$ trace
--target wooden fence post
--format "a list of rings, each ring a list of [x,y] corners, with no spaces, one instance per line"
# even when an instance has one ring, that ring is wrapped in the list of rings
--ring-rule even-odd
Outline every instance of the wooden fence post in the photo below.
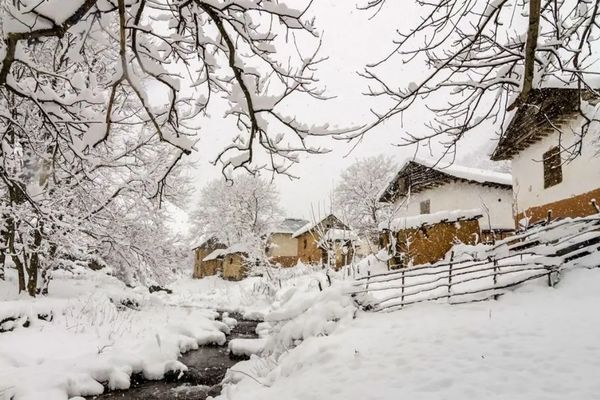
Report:
[[[371,273],[370,271],[367,271],[367,278],[365,290],[368,290],[369,285],[369,281]]]
[[[452,262],[454,257],[454,251],[452,251],[451,254],[449,266],[448,271],[448,300],[450,303],[451,296],[452,276],[452,272],[453,266]]]
[[[402,286],[401,291],[401,307],[405,306],[404,305],[404,301],[405,295],[404,296],[405,288],[404,289],[405,281],[405,271],[406,270],[402,269],[401,276],[401,282]]]
[[[499,269],[497,260],[494,260],[493,263],[494,267],[493,268],[494,275],[493,276],[493,280],[494,288],[495,290],[497,286],[498,274]],[[499,296],[498,294],[494,294],[493,298],[495,299],[493,300],[498,300]]]

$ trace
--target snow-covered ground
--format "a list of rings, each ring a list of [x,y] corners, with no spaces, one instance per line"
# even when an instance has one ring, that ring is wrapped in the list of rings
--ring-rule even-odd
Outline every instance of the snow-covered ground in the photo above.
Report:
[[[0,321],[17,316],[15,321],[6,320],[0,327],[0,331],[14,329],[0,334],[0,398],[62,400],[72,396],[98,394],[103,392],[102,382],[107,382],[111,389],[128,389],[131,373],[142,373],[146,379],[161,379],[167,371],[186,369],[177,359],[180,353],[208,343],[224,344],[229,329],[227,325],[214,319],[218,314],[211,309],[172,307],[165,304],[158,294],[150,294],[147,290],[130,289],[115,279],[100,272],[80,271],[78,275],[59,277],[51,283],[49,297],[33,299],[16,295],[14,281],[0,282]]]
[[[600,393],[600,312],[600,269],[576,269],[565,272],[556,288],[548,288],[544,280],[533,281],[493,301],[450,306],[444,302],[417,304],[395,312],[368,313],[359,310],[350,296],[353,282],[346,271],[330,273],[331,287],[323,269],[300,267],[270,272],[270,278],[253,277],[240,282],[229,282],[216,277],[199,280],[183,279],[170,286],[174,294],[127,288],[115,279],[100,272],[83,272],[74,276],[64,275],[51,283],[49,298],[32,299],[14,294],[14,282],[0,282],[0,321],[9,315],[21,314],[21,320],[4,322],[18,326],[13,331],[0,333],[0,398],[61,400],[102,391],[101,381],[113,388],[127,388],[131,372],[140,372],[149,379],[160,379],[166,371],[185,369],[177,360],[180,353],[206,343],[225,343],[225,335],[236,322],[231,317],[216,322],[217,310],[237,311],[246,317],[264,320],[257,328],[260,339],[230,341],[230,350],[236,354],[257,354],[230,369],[220,399],[242,400],[247,399],[444,399],[593,399]],[[360,274],[383,272],[385,266],[372,257],[360,264]]]
[[[433,303],[418,304],[393,313],[350,313],[350,306],[334,308],[320,302],[282,326],[270,339],[271,354],[238,363],[229,374],[230,383],[221,394],[221,399],[345,399],[583,399],[598,398],[600,391],[600,321],[600,270],[578,269],[566,273],[557,287],[549,288],[541,281],[535,281],[495,301],[456,305]],[[313,326],[326,320],[329,325],[326,329],[308,329],[301,344],[297,339],[301,327]],[[289,348],[295,339],[298,347]],[[333,288],[328,295],[336,298]]]
[[[201,280],[183,279],[172,285],[173,294],[162,292],[149,293],[146,288],[129,288],[115,278],[101,271],[78,270],[73,273],[57,273],[50,285],[49,296],[34,299],[16,292],[16,276],[10,271],[7,281],[0,281],[0,399],[33,400],[64,400],[72,397],[99,394],[104,390],[102,383],[106,383],[110,389],[125,389],[129,387],[131,373],[141,373],[147,379],[160,379],[169,371],[186,370],[185,366],[177,360],[180,354],[205,344],[224,344],[231,326],[235,325],[235,319],[225,317],[222,322],[215,320],[221,310],[241,312],[246,318],[262,320],[276,302],[277,294],[298,285],[308,292],[318,292],[318,281],[326,282],[326,276],[318,269],[300,267],[290,271],[283,271],[268,279],[253,277],[240,282],[230,282],[214,277]],[[249,345],[257,352],[256,343],[249,342],[235,348],[235,352],[247,353]]]

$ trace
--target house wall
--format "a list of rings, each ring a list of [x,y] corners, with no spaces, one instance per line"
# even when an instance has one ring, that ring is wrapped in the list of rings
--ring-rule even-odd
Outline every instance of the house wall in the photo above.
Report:
[[[223,271],[222,276],[224,279],[237,281],[243,279],[246,275],[247,270],[245,262],[246,260],[244,256],[240,253],[233,253],[225,256],[223,260]]]
[[[390,267],[394,269],[411,265],[418,265],[435,262],[444,258],[444,257],[456,242],[468,244],[474,244],[480,233],[479,220],[468,220],[464,221],[441,223],[436,224],[420,229],[410,229],[402,230],[396,233],[396,252],[402,254],[402,256],[396,256],[390,260]],[[385,245],[389,244],[389,237],[384,237]]]
[[[284,267],[291,267],[296,265],[298,261],[298,238],[293,238],[291,233],[274,233],[270,235],[267,255],[273,264],[278,264]]]
[[[214,260],[206,261],[202,262],[202,264],[200,268],[200,272],[199,277],[202,278],[207,276],[211,276],[215,275],[223,269],[223,259],[216,259]]]
[[[521,219],[525,213],[534,221],[546,218],[547,212],[551,208],[553,218],[560,217],[573,217],[589,215],[596,212],[590,201],[593,197],[600,202],[600,156],[595,155],[598,150],[598,144],[593,141],[598,138],[598,125],[594,123],[584,138],[580,156],[568,162],[564,162],[566,157],[563,153],[562,182],[549,188],[544,188],[543,154],[553,147],[559,145],[559,133],[556,132],[529,146],[514,157],[512,161],[513,185],[516,196],[517,221]],[[578,138],[576,134],[581,124],[581,117],[561,126],[560,144],[562,148],[567,148],[576,142]]]
[[[479,221],[481,229],[489,229],[488,219],[482,206],[482,201],[490,210],[490,217],[492,229],[515,229],[513,214],[513,195],[512,190],[489,187],[467,182],[452,182],[411,195],[408,202],[400,208],[398,213],[399,217],[420,215],[420,201],[430,200],[430,213],[442,211],[453,210],[482,209],[484,215]],[[395,202],[398,207],[404,199],[400,198]]]
[[[292,237],[292,234],[282,233],[275,233],[271,235],[269,242],[269,246],[268,257],[293,257],[297,256],[298,252],[298,240]]]
[[[220,261],[217,262],[218,265],[207,264],[207,262],[201,261],[216,249],[222,249],[226,247],[222,244],[217,243],[209,241],[194,250],[194,261],[193,278],[197,278],[197,279],[216,274],[217,270],[220,270]]]
[[[318,247],[319,236],[317,233],[309,231],[297,237],[298,241],[297,254],[299,260],[306,264],[312,264],[317,263],[321,261],[323,257],[323,251]]]
[[[195,249],[194,269],[193,274],[193,278],[203,278],[202,268],[203,264],[202,260],[209,254],[214,250],[204,247],[199,247]]]

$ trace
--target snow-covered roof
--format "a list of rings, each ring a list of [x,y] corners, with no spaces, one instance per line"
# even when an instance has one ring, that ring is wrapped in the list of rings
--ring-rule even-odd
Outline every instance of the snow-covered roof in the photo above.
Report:
[[[526,101],[519,107],[510,120],[491,157],[492,161],[511,159],[521,151],[555,130],[560,121],[578,115],[580,108],[580,100],[593,104],[597,103],[600,99],[594,92],[587,90],[580,90],[573,87],[565,86],[561,83],[561,87],[547,87],[531,90]]]
[[[420,164],[455,177],[479,183],[496,183],[498,184],[512,186],[512,174],[497,171],[463,166],[455,164],[447,165],[447,163],[439,162],[436,160],[418,158],[414,160]]]
[[[202,235],[195,241],[194,241],[191,247],[192,250],[194,250],[204,245],[210,238],[210,237],[203,235]]]
[[[225,250],[223,249],[217,249],[207,255],[202,261],[208,261],[215,260],[225,255]]]
[[[313,229],[324,222],[325,221],[329,219],[333,220],[336,226],[345,226],[341,221],[339,218],[337,218],[334,214],[330,214],[325,217],[315,222],[310,222],[306,224],[293,233],[292,237],[297,237]]]
[[[395,218],[389,223],[384,222],[379,225],[380,230],[388,229],[394,231],[405,229],[417,228],[423,226],[431,225],[443,222],[453,222],[461,220],[470,220],[479,218],[483,216],[482,210],[478,209],[472,209],[468,210],[461,210],[441,211],[429,214],[423,214],[412,216]]]
[[[309,223],[309,221],[302,219],[291,218],[287,218],[282,221],[272,228],[271,233],[285,233],[292,234]]]
[[[412,158],[405,161],[399,171],[383,190],[380,195],[380,201],[392,201],[400,195],[404,195],[410,188],[411,193],[416,193],[422,190],[435,187],[447,182],[457,179],[484,185],[488,185],[510,189],[512,186],[512,174],[486,169],[468,167],[460,165],[454,164],[449,165],[445,162],[434,159]],[[409,181],[406,185],[400,182],[404,180]]]
[[[225,255],[237,253],[249,253],[249,246],[243,243],[236,243],[232,245],[225,249],[223,254]]]
[[[324,241],[352,240],[353,241],[358,240],[358,237],[353,231],[345,229],[340,229],[332,228],[327,231],[321,240]]]

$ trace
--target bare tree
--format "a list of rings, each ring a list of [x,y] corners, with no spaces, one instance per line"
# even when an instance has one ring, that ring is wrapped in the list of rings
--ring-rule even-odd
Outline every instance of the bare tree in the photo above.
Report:
[[[396,172],[396,166],[391,158],[380,155],[357,160],[341,173],[340,182],[335,189],[335,196],[336,208],[345,219],[351,223],[352,227],[361,237],[365,238],[371,243],[377,240],[379,233],[378,224],[389,219],[390,205],[379,201],[381,193]]]
[[[3,253],[10,257],[18,272],[19,289],[35,295],[39,290],[38,276],[78,254],[121,254],[119,265],[128,263],[150,265],[150,249],[127,241],[127,230],[140,221],[130,217],[144,215],[151,226],[138,228],[150,237],[163,229],[150,218],[156,204],[176,196],[181,183],[178,172],[184,156],[194,150],[195,136],[214,99],[225,98],[228,105],[226,116],[236,122],[235,139],[216,157],[226,174],[239,167],[254,173],[261,168],[287,174],[301,152],[321,153],[324,149],[310,145],[310,136],[337,133],[324,127],[309,126],[284,111],[287,99],[297,95],[325,99],[313,75],[320,41],[312,22],[304,17],[307,6],[296,9],[280,2],[225,2],[192,0],[176,2],[83,0],[79,2],[17,0],[0,5],[0,183]],[[156,102],[156,90],[167,100]]]
[[[432,2],[416,0],[423,13],[420,19],[405,31],[399,31],[392,51],[384,58],[368,66],[362,75],[372,82],[368,95],[390,98],[393,105],[382,112],[375,112],[376,120],[369,128],[413,108],[418,103],[425,102],[434,115],[426,133],[407,133],[402,145],[430,144],[432,140],[442,141],[445,146],[445,155],[454,153],[457,142],[470,130],[491,123],[502,129],[507,112],[525,102],[531,89],[546,84],[564,84],[592,91],[597,90],[590,80],[597,74],[591,67],[594,62],[595,36],[592,32],[598,28],[600,5],[598,0],[566,1],[544,0],[489,0],[481,1],[447,0]],[[427,65],[427,69],[417,80],[407,85],[381,73],[379,66],[397,61],[404,64]],[[379,11],[385,7],[386,0],[371,0],[363,8]],[[581,113],[587,121],[579,133],[581,137],[585,135],[593,118],[580,107]],[[348,139],[362,135],[365,131],[343,136]],[[577,154],[581,149],[576,146],[570,150]]]
[[[279,195],[274,185],[264,178],[248,175],[240,175],[230,182],[219,179],[212,181],[203,188],[199,197],[196,208],[192,214],[192,220],[195,227],[191,234],[198,236],[203,235],[210,237],[214,237],[224,244],[229,245],[240,243],[246,243],[251,247],[260,247],[261,251],[264,247],[259,244],[260,238],[267,234],[269,229],[281,216],[281,210],[279,206]]]

